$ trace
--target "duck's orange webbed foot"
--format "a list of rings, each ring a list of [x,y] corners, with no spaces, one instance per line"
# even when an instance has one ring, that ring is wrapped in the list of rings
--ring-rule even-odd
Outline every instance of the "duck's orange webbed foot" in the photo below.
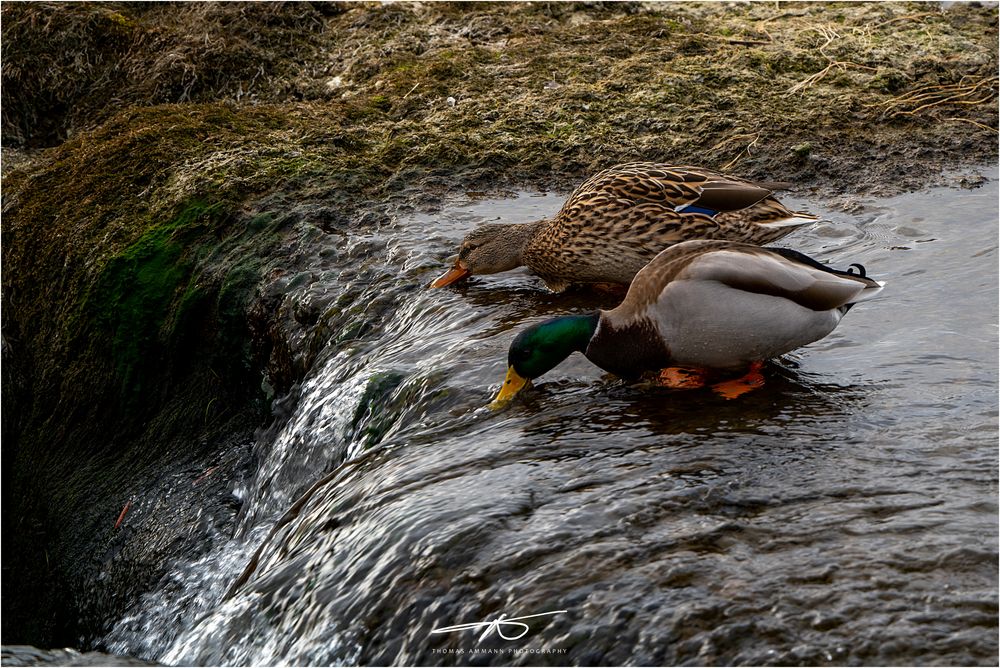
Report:
[[[705,386],[707,377],[707,371],[694,367],[669,367],[661,370],[657,376],[656,381],[659,386],[674,389],[697,389]]]
[[[734,399],[747,393],[764,385],[764,378],[761,372],[764,366],[763,362],[753,362],[744,376],[731,380],[719,383],[712,386],[712,390],[721,396],[726,399]]]

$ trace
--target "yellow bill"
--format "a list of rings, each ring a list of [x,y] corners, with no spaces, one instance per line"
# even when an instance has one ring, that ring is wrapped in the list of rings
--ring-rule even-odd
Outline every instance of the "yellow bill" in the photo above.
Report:
[[[494,409],[502,407],[507,403],[529,382],[528,379],[522,378],[515,370],[513,366],[510,366],[503,384],[497,396],[489,406]]]

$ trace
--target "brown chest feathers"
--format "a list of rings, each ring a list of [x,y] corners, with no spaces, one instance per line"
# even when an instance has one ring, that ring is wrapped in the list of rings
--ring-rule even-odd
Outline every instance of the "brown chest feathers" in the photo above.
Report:
[[[600,324],[585,352],[586,357],[596,365],[607,371],[627,380],[634,380],[647,371],[660,369],[670,366],[671,358],[670,352],[653,323],[645,318],[633,321],[618,327],[613,326],[603,315]]]

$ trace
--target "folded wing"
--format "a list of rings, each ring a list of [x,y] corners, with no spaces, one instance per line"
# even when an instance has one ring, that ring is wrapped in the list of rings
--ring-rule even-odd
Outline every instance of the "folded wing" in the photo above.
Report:
[[[610,196],[622,206],[633,206],[643,203],[655,203],[674,210],[711,215],[720,212],[741,210],[754,205],[772,194],[772,189],[763,184],[757,184],[707,170],[690,167],[668,167],[652,163],[629,163],[605,170],[590,178],[579,187],[562,208],[566,213],[598,194]]]
[[[838,308],[872,297],[882,289],[881,283],[861,275],[830,269],[797,252],[775,249],[745,248],[713,251],[699,256],[677,275],[676,280],[712,280],[746,292],[782,297],[812,310],[823,311]]]

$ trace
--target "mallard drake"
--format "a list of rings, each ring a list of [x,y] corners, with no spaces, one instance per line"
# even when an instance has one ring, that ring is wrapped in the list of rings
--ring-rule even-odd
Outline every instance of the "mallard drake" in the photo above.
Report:
[[[866,276],[862,265],[853,265],[846,271],[832,269],[797,251],[716,240],[698,240],[679,243],[661,252],[636,275],[622,303],[612,310],[555,318],[526,329],[516,336],[509,350],[507,375],[493,406],[504,404],[528,382],[552,369],[574,352],[582,352],[592,363],[620,377],[633,380],[649,372],[659,372],[658,382],[669,387],[701,387],[715,371],[748,370],[745,376],[712,386],[723,396],[734,397],[764,383],[760,372],[764,361],[827,336],[855,303],[871,298],[882,289],[882,284]]]
[[[578,187],[553,218],[524,224],[487,224],[475,229],[464,238],[453,268],[433,282],[431,287],[443,287],[471,275],[499,273],[525,265],[552,290],[559,293],[573,283],[604,283],[628,285],[637,272],[666,247],[689,239],[716,239],[764,244],[779,240],[799,226],[816,221],[817,216],[789,210],[771,195],[784,184],[756,183],[703,168],[636,162],[616,166],[596,174]]]

